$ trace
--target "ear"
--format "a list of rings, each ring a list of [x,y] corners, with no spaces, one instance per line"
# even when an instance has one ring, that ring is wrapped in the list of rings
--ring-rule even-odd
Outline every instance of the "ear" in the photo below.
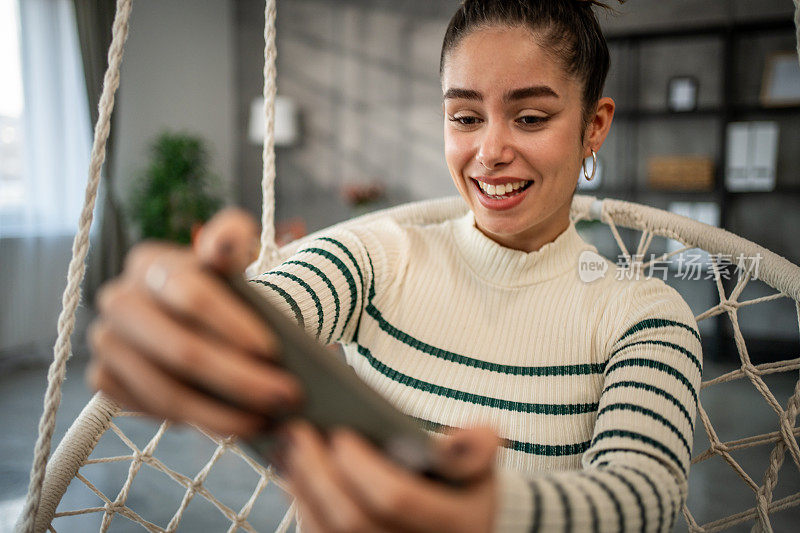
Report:
[[[589,123],[584,140],[584,157],[591,156],[591,150],[598,152],[603,144],[610,129],[615,110],[615,102],[610,97],[604,97],[599,100],[595,111]]]

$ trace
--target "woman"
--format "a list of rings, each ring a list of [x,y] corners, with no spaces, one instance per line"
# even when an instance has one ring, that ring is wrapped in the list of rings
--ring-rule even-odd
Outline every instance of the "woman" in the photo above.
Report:
[[[608,51],[590,3],[576,0],[467,0],[450,21],[441,55],[446,160],[455,185],[470,209],[468,216],[432,225],[399,224],[390,220],[334,232],[311,243],[285,263],[253,280],[263,293],[323,342],[343,342],[348,362],[366,382],[429,428],[443,433],[442,460],[453,477],[463,480],[462,488],[445,487],[399,468],[350,431],[338,431],[324,438],[302,421],[283,430],[285,444],[279,466],[297,497],[304,528],[313,531],[388,531],[670,530],[685,495],[701,362],[699,337],[692,313],[676,292],[657,280],[619,280],[610,275],[586,284],[577,276],[581,252],[595,249],[581,240],[567,215],[583,160],[599,151],[613,121],[614,101],[600,96],[608,67]],[[277,354],[276,341],[202,267],[208,264],[221,271],[240,271],[247,262],[256,227],[245,215],[227,211],[205,227],[194,252],[151,243],[132,252],[125,272],[100,298],[101,317],[93,329],[94,358],[89,381],[123,403],[159,416],[201,424],[220,433],[250,434],[269,425],[267,414],[283,413],[301,401],[302,392],[291,378],[263,362]],[[203,395],[184,383],[195,382],[231,401],[224,402]]]

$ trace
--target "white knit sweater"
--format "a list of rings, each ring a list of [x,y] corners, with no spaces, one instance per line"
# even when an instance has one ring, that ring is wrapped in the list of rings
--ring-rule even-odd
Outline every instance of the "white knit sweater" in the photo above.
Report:
[[[497,460],[500,473],[497,531],[669,531],[685,497],[694,421],[701,374],[701,347],[693,314],[678,294],[658,279],[616,280],[612,262],[606,276],[588,284],[578,278],[579,253],[596,249],[582,240],[572,224],[553,242],[530,254],[506,248],[481,234],[471,214],[434,225],[402,225],[387,219],[362,227],[336,230],[306,245],[288,261],[254,280],[270,299],[323,342],[342,342],[348,362],[365,382],[432,431],[479,424],[492,426],[505,442]]]

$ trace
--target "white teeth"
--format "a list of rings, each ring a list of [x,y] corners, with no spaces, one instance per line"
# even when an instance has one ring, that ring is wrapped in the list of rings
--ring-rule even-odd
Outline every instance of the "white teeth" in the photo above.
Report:
[[[488,184],[478,180],[477,183],[484,193],[491,196],[504,196],[514,192],[525,186],[527,182],[523,181],[494,185]]]

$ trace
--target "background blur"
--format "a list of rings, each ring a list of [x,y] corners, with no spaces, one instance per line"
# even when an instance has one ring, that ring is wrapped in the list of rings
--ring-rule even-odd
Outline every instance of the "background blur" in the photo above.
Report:
[[[614,16],[601,15],[613,59],[605,93],[619,105],[612,131],[601,152],[599,187],[583,193],[634,201],[672,210],[727,228],[800,264],[800,97],[782,96],[791,77],[783,52],[795,51],[792,0],[631,0]],[[457,0],[278,0],[278,94],[285,97],[280,126],[287,136],[277,149],[277,218],[280,236],[290,239],[373,209],[410,201],[456,194],[443,158],[441,95],[438,73],[440,45]],[[0,76],[4,77],[0,108],[0,404],[24,410],[3,420],[20,428],[0,459],[0,479],[8,479],[7,496],[23,495],[44,384],[44,363],[50,359],[72,240],[83,195],[91,134],[112,13],[103,4],[63,0],[0,0]],[[98,284],[118,270],[125,250],[141,235],[128,208],[153,162],[151,145],[164,131],[199,139],[205,146],[204,172],[217,178],[220,198],[260,216],[261,145],[251,132],[263,81],[263,4],[255,0],[139,0],[134,5],[112,132],[113,142],[94,233],[86,295],[74,341],[77,364],[75,399],[65,399],[66,411],[78,409],[88,394],[80,384],[84,326],[92,313],[91,298]],[[797,317],[791,302],[782,301],[748,316],[743,327],[754,360],[797,357]],[[723,362],[732,356],[730,335],[725,326],[709,320],[703,332],[706,358]],[[712,305],[718,297],[712,282],[680,281],[676,285],[696,312]],[[614,253],[608,233],[596,236],[600,250]],[[745,146],[751,159],[738,157]]]

